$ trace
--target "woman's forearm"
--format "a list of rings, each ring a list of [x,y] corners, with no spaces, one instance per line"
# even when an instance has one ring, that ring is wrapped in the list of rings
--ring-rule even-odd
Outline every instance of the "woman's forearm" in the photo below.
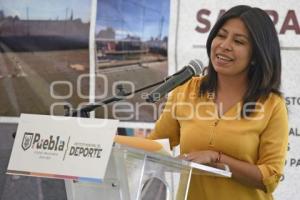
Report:
[[[200,151],[190,152],[190,153],[182,155],[178,157],[189,161],[196,162],[202,164],[206,164],[211,165],[215,167],[223,168],[224,164],[228,165],[232,174],[232,178],[233,178],[243,184],[260,189],[264,191],[266,191],[266,189],[263,183],[262,179],[262,175],[259,169],[256,165],[243,161],[234,158],[224,154],[219,154],[218,152],[210,150],[206,150],[204,151]]]
[[[245,162],[223,154],[222,155],[220,159],[220,163],[223,163],[228,165],[232,173],[232,178],[233,178],[241,183],[266,191],[266,189],[263,183],[262,179],[262,175],[259,169],[256,165]]]

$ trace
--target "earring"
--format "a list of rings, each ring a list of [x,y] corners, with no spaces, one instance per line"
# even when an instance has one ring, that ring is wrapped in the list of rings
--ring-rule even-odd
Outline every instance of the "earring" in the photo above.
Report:
[[[256,63],[253,59],[250,63],[250,65],[254,66]]]

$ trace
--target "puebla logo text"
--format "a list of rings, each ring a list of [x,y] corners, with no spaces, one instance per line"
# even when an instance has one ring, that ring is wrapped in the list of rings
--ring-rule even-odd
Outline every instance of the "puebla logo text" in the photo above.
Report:
[[[64,151],[65,141],[60,139],[60,136],[56,136],[51,135],[47,138],[41,138],[41,134],[37,133],[35,133],[25,132],[23,137],[22,144],[22,149],[25,151],[29,149],[29,148],[36,149],[56,151]]]

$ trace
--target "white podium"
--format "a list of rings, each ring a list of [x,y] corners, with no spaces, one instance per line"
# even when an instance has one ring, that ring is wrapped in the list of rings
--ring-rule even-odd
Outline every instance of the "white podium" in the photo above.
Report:
[[[112,150],[104,180],[101,184],[81,182],[65,181],[68,200],[176,200],[185,200],[187,197],[190,179],[192,174],[199,174],[205,176],[220,176],[226,178],[231,177],[231,172],[228,170],[223,170],[182,160],[168,156],[139,149],[134,148],[119,144],[115,144]]]

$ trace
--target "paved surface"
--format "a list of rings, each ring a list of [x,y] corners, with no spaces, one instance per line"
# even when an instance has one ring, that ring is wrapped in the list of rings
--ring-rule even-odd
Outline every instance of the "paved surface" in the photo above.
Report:
[[[50,114],[50,106],[55,103],[68,101],[75,105],[76,105],[86,100],[84,99],[80,99],[75,91],[76,91],[77,81],[78,76],[89,73],[88,62],[88,50],[59,51],[37,52],[11,52],[8,47],[0,41],[0,116],[19,116],[20,113]],[[83,91],[89,92],[88,79],[82,82],[81,87]],[[70,89],[67,84],[62,83],[52,86],[55,81],[63,81],[69,83],[74,87]],[[68,96],[69,93],[71,95],[64,99],[58,99],[57,96]],[[54,96],[51,92],[50,87],[53,86],[54,91]]]
[[[77,108],[81,103],[89,101],[89,79],[87,75],[89,74],[89,63],[88,50],[59,51],[33,52],[11,52],[8,47],[0,41],[0,116],[18,116],[22,113],[50,114],[53,107],[55,115],[63,115],[63,105],[57,106],[58,103],[69,103],[73,108]],[[123,81],[125,88],[128,82],[132,83],[135,89],[139,89],[162,80],[167,76],[167,60],[160,58],[155,59],[152,55],[150,62],[149,60],[142,63],[137,62],[130,64],[126,64],[122,61],[118,62],[104,69],[97,65],[96,75],[100,75],[96,79],[95,89],[98,102],[115,94],[114,83]],[[157,120],[158,104],[151,105],[147,105],[143,96],[146,92],[148,93],[154,89],[152,88],[124,101],[131,104],[133,108],[133,112],[122,112],[115,114],[111,105],[108,109],[107,113],[103,113],[100,108],[97,112],[97,117],[122,118],[119,120],[128,121],[153,122]],[[132,91],[130,87],[126,92]],[[85,78],[79,78],[84,74]],[[102,77],[105,77],[106,83]],[[123,108],[120,105],[119,110]],[[124,110],[129,108],[125,106]],[[50,92],[52,88],[54,92]]]

